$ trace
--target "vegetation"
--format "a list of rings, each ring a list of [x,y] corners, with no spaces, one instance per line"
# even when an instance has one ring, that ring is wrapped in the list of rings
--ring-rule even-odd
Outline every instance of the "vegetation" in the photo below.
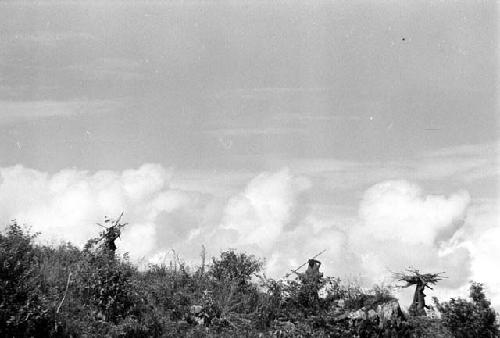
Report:
[[[470,294],[471,302],[460,298],[456,299],[452,298],[449,302],[441,303],[436,299],[434,299],[437,307],[442,314],[442,322],[444,326],[448,328],[453,335],[460,338],[473,337],[499,337],[500,333],[495,311],[490,307],[490,303],[485,296],[482,284],[478,283],[472,282],[470,288]]]
[[[481,284],[471,284],[471,302],[459,299],[436,305],[442,316],[441,320],[423,316],[413,317],[403,314],[389,287],[377,286],[370,290],[364,290],[355,283],[345,283],[334,277],[322,277],[313,285],[301,278],[281,280],[270,279],[261,274],[262,262],[255,256],[230,250],[223,252],[206,267],[204,261],[199,268],[190,268],[178,260],[169,265],[151,265],[146,271],[140,271],[124,257],[116,257],[112,243],[124,225],[119,219],[107,221],[105,228],[98,238],[90,239],[83,251],[67,243],[56,248],[34,244],[35,235],[13,222],[0,237],[0,337],[27,337],[38,336],[57,337],[78,336],[137,337],[240,337],[452,337],[493,337],[498,335],[495,313],[486,299]],[[321,298],[316,291],[321,290]]]

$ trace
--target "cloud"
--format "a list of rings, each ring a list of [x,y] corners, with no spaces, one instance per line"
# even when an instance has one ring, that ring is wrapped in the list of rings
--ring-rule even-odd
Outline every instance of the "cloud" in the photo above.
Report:
[[[481,180],[491,180],[495,185],[499,176],[498,161],[500,155],[498,142],[481,144],[467,145],[441,149],[436,151],[422,153],[412,157],[392,161],[374,162],[344,161],[332,158],[298,159],[289,162],[288,164],[293,171],[321,180],[326,188],[338,190],[351,190],[364,189],[369,186],[385,180],[404,179],[415,181],[429,181],[438,182],[444,180],[448,183],[467,184],[475,183]]]
[[[500,252],[498,244],[500,237],[500,202],[495,199],[479,199],[473,203],[467,215],[466,224],[464,228],[457,235],[457,241],[470,251],[472,256],[472,278],[476,281],[485,283],[487,294],[492,296],[492,302],[495,307],[500,308],[500,272],[492,267],[496,266],[500,258]]]
[[[133,59],[123,58],[98,57],[88,62],[82,62],[70,65],[63,69],[75,73],[75,76],[87,80],[94,81],[98,80],[102,81],[106,80],[115,82],[120,81],[133,81],[144,80],[144,73],[147,69],[138,61]]]
[[[4,34],[5,36],[4,43],[27,44],[32,44],[50,47],[56,47],[61,44],[74,41],[85,42],[93,42],[98,39],[94,36],[86,32],[64,31],[60,32],[54,31],[41,31],[27,32],[17,32],[13,34]]]
[[[321,257],[325,273],[343,278],[357,276],[365,287],[381,282],[394,282],[391,278],[391,271],[401,271],[410,266],[431,272],[446,271],[448,278],[440,283],[440,291],[433,294],[440,296],[460,291],[473,276],[471,251],[456,240],[456,234],[465,227],[464,221],[472,198],[465,190],[449,195],[426,195],[417,184],[402,180],[380,182],[365,191],[359,205],[358,216],[350,219],[344,215],[321,214],[317,208],[304,208],[299,217],[295,214],[302,196],[314,193],[310,180],[300,175],[294,175],[288,168],[274,173],[264,173],[251,180],[243,191],[229,200],[225,208],[223,220],[214,238],[220,248],[234,247],[243,248],[267,259],[266,271],[269,276],[281,277],[290,269],[298,266],[306,259],[326,248],[327,250]],[[404,302],[410,302],[411,290],[400,293]],[[299,179],[308,183],[296,184]]]
[[[212,234],[209,248],[220,250],[232,247],[246,250],[266,259],[266,275],[278,278],[283,276],[291,269],[297,267],[314,254],[326,249],[320,258],[323,263],[323,271],[328,275],[339,276],[343,279],[356,278],[366,287],[382,282],[393,283],[390,271],[401,271],[410,266],[431,272],[446,271],[447,277],[433,294],[444,298],[462,292],[469,279],[473,277],[473,258],[470,250],[457,240],[457,234],[466,227],[464,221],[472,199],[466,191],[459,191],[449,196],[425,194],[418,185],[404,180],[388,181],[373,185],[362,194],[357,215],[342,214],[342,208],[334,205],[329,206],[335,213],[326,212],[328,207],[319,207],[307,199],[308,195],[315,194],[311,179],[295,174],[289,168],[272,173],[263,173],[252,179],[242,191],[229,199],[225,207],[221,224]],[[410,303],[412,290],[405,290],[398,292],[403,304]],[[199,236],[207,236],[202,231]]]
[[[363,117],[358,115],[346,114],[338,114],[334,113],[326,114],[325,113],[321,114],[296,113],[280,113],[274,115],[272,119],[283,121],[311,122],[317,122],[340,121],[359,121],[363,119]],[[367,120],[370,117],[366,117]]]
[[[492,302],[496,307],[500,307],[500,274],[497,269],[492,268],[497,265],[500,260],[500,251],[498,248],[498,242],[500,238],[500,228],[498,221],[496,226],[489,229],[480,235],[477,242],[471,244],[471,249],[473,257],[473,269],[474,277],[477,281],[486,283],[486,286],[489,292],[493,295]]]
[[[339,273],[336,269],[341,267],[347,238],[345,232],[339,224],[343,223],[343,219],[336,217],[330,217],[312,207],[307,197],[312,187],[312,183],[307,177],[294,174],[287,167],[275,172],[264,172],[251,179],[243,189],[229,198],[223,207],[220,224],[214,228],[204,228],[191,243],[202,243],[205,239],[209,252],[216,253],[227,248],[235,248],[250,252],[266,259],[266,272],[268,276],[277,278],[281,277],[291,268],[297,267],[307,258],[326,248],[329,250],[321,257],[328,261],[326,273],[331,272]]]
[[[230,199],[225,209],[221,228],[227,230],[235,230],[240,235],[236,244],[257,244],[268,249],[274,242],[282,232],[285,226],[289,224],[293,219],[299,194],[310,187],[310,183],[306,178],[294,177],[288,169],[283,169],[276,173],[263,173],[256,177],[249,183],[244,191]]]
[[[498,161],[500,154],[499,148],[500,144],[497,141],[489,143],[460,145],[427,152],[423,154],[416,159],[415,167],[419,168],[420,176],[438,179],[448,178],[451,176],[463,182],[468,183],[482,179],[497,178],[500,173],[498,169]]]
[[[463,270],[457,275],[450,275],[449,284],[459,285],[469,278],[470,272],[468,268],[470,261],[468,253],[452,243],[453,236],[464,224],[463,220],[470,202],[470,197],[467,192],[461,191],[448,197],[440,195],[424,195],[421,189],[415,184],[405,181],[386,181],[373,186],[365,192],[359,208],[360,224],[350,232],[350,242],[353,248],[363,256],[362,264],[374,278],[395,269],[400,270],[411,265],[418,268],[440,271],[455,271],[456,259],[461,258],[460,266]]]
[[[415,184],[404,181],[387,181],[375,185],[365,192],[360,205],[360,217],[364,226],[363,232],[382,240],[392,239],[411,244],[424,244],[429,243],[434,244],[440,241],[448,240],[463,223],[463,218],[470,200],[469,193],[462,191],[448,197],[433,195],[424,196],[420,188]]]
[[[292,96],[290,95],[313,94],[321,94],[325,95],[331,92],[333,88],[323,87],[260,87],[256,88],[243,88],[237,89],[225,90],[218,92],[215,96],[217,99],[234,97],[245,98],[266,98],[273,97],[279,95]]]
[[[12,219],[31,225],[34,231],[41,231],[41,241],[52,241],[67,240],[81,246],[90,238],[96,235],[99,230],[95,223],[101,221],[104,216],[117,216],[121,211],[125,211],[125,220],[130,223],[125,229],[119,246],[122,251],[129,251],[134,259],[151,254],[155,250],[157,244],[155,240],[158,230],[158,220],[165,215],[178,211],[193,201],[192,193],[186,193],[168,188],[172,173],[159,165],[146,164],[137,169],[126,170],[122,172],[100,171],[93,173],[71,169],[63,170],[53,175],[18,166],[0,169],[0,220],[5,224]]]
[[[64,116],[72,116],[80,114],[99,113],[107,113],[116,110],[120,103],[115,101],[100,100],[92,101],[75,100],[73,101],[0,101],[0,124],[14,123],[46,118]]]
[[[496,308],[500,308],[500,273],[491,268],[499,258],[498,241],[500,233],[500,205],[496,199],[472,199],[466,191],[460,191],[449,196],[437,195],[425,195],[421,188],[410,182],[398,180],[382,182],[371,187],[364,192],[359,208],[359,222],[348,233],[350,251],[355,253],[352,265],[359,264],[356,269],[374,282],[388,276],[390,271],[399,271],[411,265],[422,270],[434,272],[444,271],[448,278],[440,282],[436,290],[429,293],[443,299],[467,295],[467,286],[469,279],[485,283],[488,294]],[[411,302],[411,291],[400,292],[403,304]]]
[[[497,249],[499,205],[497,200],[473,200],[465,190],[448,195],[427,194],[417,184],[403,180],[393,180],[377,183],[362,193],[357,210],[333,204],[319,204],[313,198],[317,189],[310,178],[286,168],[273,172],[264,172],[252,177],[237,193],[232,186],[228,194],[212,195],[206,191],[182,190],[187,178],[185,172],[181,184],[174,182],[174,171],[155,164],[145,164],[135,170],[90,172],[68,168],[51,174],[19,166],[0,168],[0,221],[5,224],[12,219],[31,225],[34,231],[41,231],[41,242],[67,240],[81,246],[100,231],[95,222],[100,222],[104,215],[114,216],[125,210],[125,219],[128,223],[118,247],[120,252],[129,252],[135,262],[164,262],[170,258],[173,248],[187,263],[198,264],[201,245],[206,245],[209,256],[215,256],[222,250],[233,248],[246,251],[266,259],[266,272],[268,276],[279,278],[315,254],[326,249],[321,258],[325,274],[345,279],[354,277],[367,287],[382,281],[393,282],[390,271],[400,271],[410,266],[429,272],[445,271],[447,276],[429,296],[438,295],[441,299],[464,294],[469,279],[485,282],[496,307],[500,304],[500,275],[490,268],[499,258]],[[403,304],[410,304],[412,291],[406,289],[400,295]]]
[[[300,134],[306,132],[302,129],[296,128],[272,127],[267,128],[224,128],[205,131],[206,135],[217,136],[234,136],[232,137],[241,136],[245,137],[251,136],[274,135]]]

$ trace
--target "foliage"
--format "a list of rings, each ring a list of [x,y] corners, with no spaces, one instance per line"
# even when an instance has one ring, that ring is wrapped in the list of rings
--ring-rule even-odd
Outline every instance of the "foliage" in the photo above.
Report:
[[[233,250],[227,250],[229,251],[222,252],[219,258],[213,258],[210,274],[214,279],[220,282],[235,281],[240,285],[248,284],[253,274],[258,273],[262,267],[262,263],[255,256],[242,253],[237,253]]]
[[[442,321],[436,318],[432,318],[422,316],[418,317],[409,317],[406,324],[412,337],[433,338],[450,338],[454,337],[448,329],[443,325]]]
[[[261,270],[263,263],[254,256],[243,253],[237,253],[233,249],[220,253],[220,257],[212,259],[212,265],[208,274],[210,284],[205,299],[211,303],[212,312],[216,313],[220,313],[220,317],[226,320],[229,313],[235,313],[248,314],[254,311],[259,298],[259,294],[256,285],[251,283],[252,277]]]
[[[34,236],[14,222],[0,236],[0,336],[53,336],[162,337],[356,337],[451,337],[450,331],[457,337],[496,335],[498,331],[495,323],[496,315],[490,308],[480,284],[473,284],[471,291],[472,301],[454,300],[438,305],[444,319],[422,317],[404,318],[390,286],[376,285],[371,289],[363,289],[357,281],[345,282],[333,277],[324,277],[309,281],[303,278],[274,280],[260,274],[263,263],[255,256],[233,250],[225,251],[213,258],[210,266],[191,269],[177,258],[168,265],[152,265],[140,272],[126,257],[118,257],[106,241],[109,231],[102,231],[99,237],[89,240],[83,250],[68,244],[52,247],[34,244]],[[395,306],[390,318],[379,317],[383,306]],[[120,219],[105,222],[119,229],[122,225]]]
[[[6,235],[0,235],[0,324],[0,336],[7,336],[32,335],[36,333],[46,333],[50,331],[48,324],[52,308],[49,300],[41,293],[46,289],[45,284],[38,272],[40,265],[38,253],[32,242],[36,236],[24,232],[15,221],[7,227]]]
[[[496,313],[490,306],[490,301],[486,299],[482,283],[471,282],[469,295],[471,302],[461,298],[452,298],[449,302],[441,303],[435,298],[435,302],[438,309],[441,312],[443,325],[449,329],[455,337],[498,337],[500,334]]]

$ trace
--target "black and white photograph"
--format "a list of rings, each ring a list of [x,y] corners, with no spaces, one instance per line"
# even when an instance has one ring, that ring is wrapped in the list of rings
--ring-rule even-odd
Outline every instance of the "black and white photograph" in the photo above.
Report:
[[[500,172],[499,1],[489,0],[0,0],[0,337],[399,337],[484,338],[500,337]]]

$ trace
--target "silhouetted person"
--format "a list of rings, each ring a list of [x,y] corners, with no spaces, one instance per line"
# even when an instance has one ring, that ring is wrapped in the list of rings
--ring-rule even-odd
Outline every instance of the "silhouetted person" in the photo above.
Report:
[[[429,285],[434,285],[443,278],[442,273],[429,273],[421,274],[418,269],[409,268],[406,273],[404,272],[394,273],[393,276],[399,280],[407,283],[403,288],[409,287],[415,284],[415,291],[412,303],[409,309],[410,315],[415,316],[425,316],[426,314],[425,309],[429,309],[430,307],[426,305],[425,300],[426,295],[424,293],[425,288],[434,289]]]
[[[424,315],[426,314],[425,309],[430,307],[425,304],[425,300],[426,294],[425,296],[424,292],[426,285],[422,282],[418,282],[420,283],[416,283],[416,287],[411,308],[410,310],[416,315]]]
[[[308,267],[304,273],[299,275],[299,277],[302,283],[300,294],[301,303],[308,308],[315,307],[319,306],[319,297],[318,293],[321,286],[321,279],[323,275],[319,270],[321,265],[320,261],[313,259],[308,259]]]
[[[117,248],[115,242],[120,237],[121,233],[121,228],[127,224],[120,223],[121,215],[116,221],[112,222],[113,226],[108,226],[102,233],[102,239],[105,241],[102,243],[104,251],[108,253],[110,257],[114,257]],[[109,219],[104,222],[108,223],[111,222]]]
[[[321,265],[321,262],[317,260],[313,259],[309,259],[308,262],[308,267],[306,271],[305,272],[305,278],[309,281],[314,282],[318,282],[323,275],[319,270]]]
[[[112,226],[106,230],[105,237],[105,243],[104,243],[106,250],[108,250],[114,254],[116,250],[117,246],[116,248],[115,240],[119,238],[120,236],[120,229],[115,226]]]

